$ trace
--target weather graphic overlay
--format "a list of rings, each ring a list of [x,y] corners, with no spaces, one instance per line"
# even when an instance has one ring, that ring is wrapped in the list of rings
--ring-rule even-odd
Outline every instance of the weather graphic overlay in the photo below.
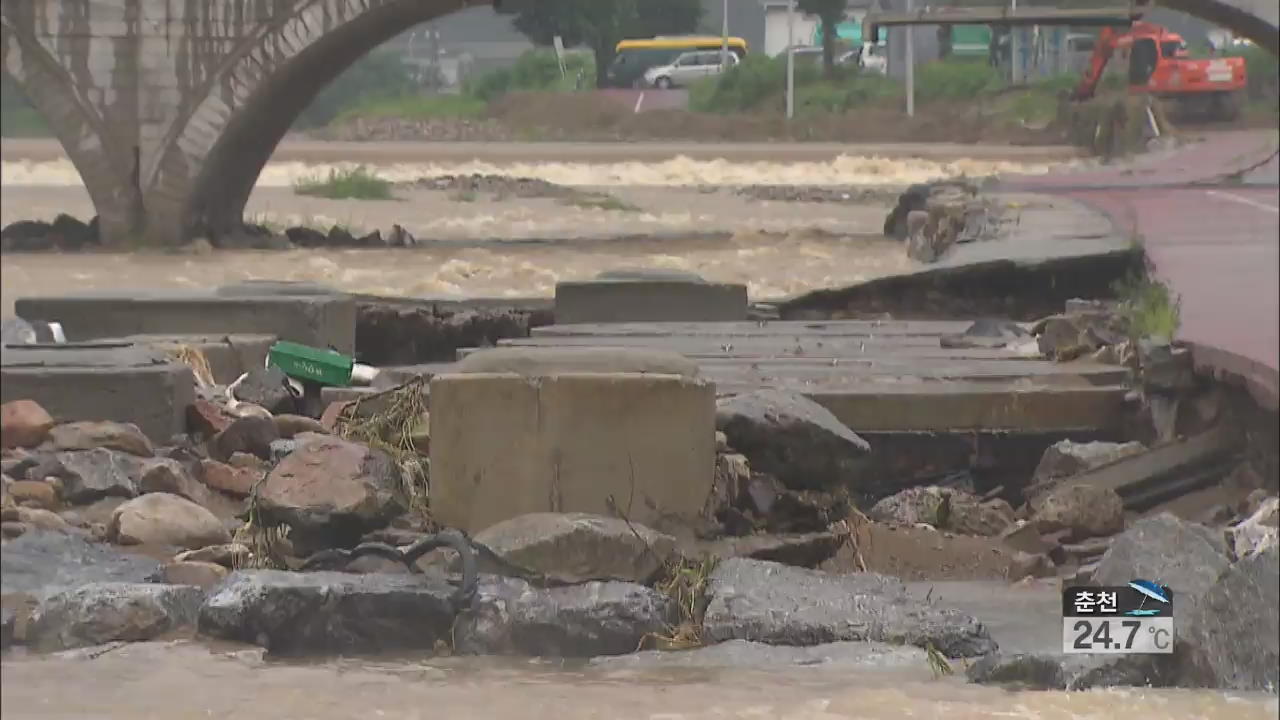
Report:
[[[1063,652],[1078,654],[1169,654],[1173,652],[1174,634],[1173,611],[1174,603],[1173,592],[1167,587],[1151,580],[1136,579],[1123,586],[1089,587],[1069,587],[1063,591]]]

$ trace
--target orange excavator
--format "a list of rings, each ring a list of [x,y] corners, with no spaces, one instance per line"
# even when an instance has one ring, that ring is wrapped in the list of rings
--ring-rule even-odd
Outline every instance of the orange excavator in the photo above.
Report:
[[[1237,95],[1246,87],[1246,68],[1244,59],[1238,57],[1190,58],[1183,37],[1159,25],[1135,21],[1127,32],[1122,33],[1108,26],[1100,31],[1089,66],[1073,94],[1073,99],[1086,100],[1093,96],[1113,55],[1118,54],[1129,62],[1128,75],[1129,92],[1135,94],[1150,94],[1176,103],[1177,109],[1188,115],[1224,120],[1234,119],[1238,113]]]

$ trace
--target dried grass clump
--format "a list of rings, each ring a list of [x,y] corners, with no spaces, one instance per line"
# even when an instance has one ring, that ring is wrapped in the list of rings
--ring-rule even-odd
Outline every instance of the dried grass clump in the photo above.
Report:
[[[418,377],[395,388],[353,401],[340,414],[335,425],[335,433],[345,439],[361,443],[388,452],[401,467],[401,492],[410,510],[429,518],[428,490],[429,460],[421,451],[415,438],[429,433],[428,395],[425,377]]]
[[[668,628],[665,634],[648,633],[641,641],[639,650],[648,646],[661,650],[683,650],[704,645],[703,620],[708,601],[707,596],[709,577],[718,562],[718,558],[710,557],[694,560],[679,556],[665,564],[654,588],[676,602],[680,618],[675,625]]]

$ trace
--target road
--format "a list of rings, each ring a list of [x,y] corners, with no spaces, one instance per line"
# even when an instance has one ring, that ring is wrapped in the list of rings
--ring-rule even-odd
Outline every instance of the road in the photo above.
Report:
[[[1181,299],[1180,339],[1194,346],[1198,362],[1242,377],[1260,399],[1275,408],[1280,391],[1280,230],[1280,191],[1275,131],[1212,133],[1203,142],[1179,150],[1152,154],[1126,166],[1083,173],[1067,173],[1017,182],[1017,188],[1073,197],[1109,214],[1115,222],[1140,240],[1157,273]]]
[[[1056,162],[1081,157],[1078,149],[1067,146],[1027,146],[939,143],[880,143],[858,144],[824,143],[719,143],[663,142],[594,143],[566,142],[337,142],[287,138],[274,152],[271,162],[348,162],[378,164],[484,161],[499,163],[534,162],[656,162],[682,156],[696,160],[725,160],[739,162],[823,162],[841,155],[938,160],[1004,160],[1026,162]],[[0,142],[0,157],[5,161],[53,161],[66,157],[58,141],[51,139],[6,139]]]

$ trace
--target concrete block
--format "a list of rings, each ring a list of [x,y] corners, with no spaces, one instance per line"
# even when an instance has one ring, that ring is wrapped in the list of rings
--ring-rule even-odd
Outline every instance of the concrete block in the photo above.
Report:
[[[535,377],[510,373],[441,374],[431,380],[431,499],[433,514],[441,523],[475,533],[503,520],[531,512],[586,512],[613,516],[609,498],[632,521],[650,525],[664,516],[697,517],[711,489],[715,458],[714,386],[704,381],[678,375],[625,373],[564,373]]]
[[[232,383],[242,374],[253,368],[260,368],[264,366],[270,347],[278,340],[275,335],[239,335],[137,335],[119,338],[119,341],[156,349],[167,354],[184,345],[194,348],[203,354],[210,366],[214,382],[224,385]]]
[[[601,279],[587,282],[563,282],[557,284],[555,298],[555,320],[557,324],[608,322],[664,322],[695,321],[718,322],[743,321],[747,319],[747,291],[745,285],[664,279],[618,280]]]
[[[153,335],[253,334],[274,335],[282,339],[320,347],[331,346],[340,352],[354,352],[356,312],[354,300],[344,294],[310,295],[222,296],[211,294],[169,293],[127,293],[121,292],[54,297],[20,298],[15,303],[16,314],[28,320],[60,321],[69,342],[144,334]]]
[[[699,374],[698,364],[682,355],[669,351],[634,348],[599,347],[503,347],[478,350],[467,354],[456,364],[456,373],[510,373],[535,377],[557,372],[588,373],[648,373],[678,375],[692,378]]]
[[[108,420],[133,423],[152,440],[159,443],[167,442],[173,435],[185,431],[186,407],[194,402],[194,379],[190,369],[184,364],[169,362],[161,351],[125,343],[104,343],[93,346],[73,345],[51,346],[6,346],[0,356],[0,401],[30,399],[37,402],[59,421]]]

